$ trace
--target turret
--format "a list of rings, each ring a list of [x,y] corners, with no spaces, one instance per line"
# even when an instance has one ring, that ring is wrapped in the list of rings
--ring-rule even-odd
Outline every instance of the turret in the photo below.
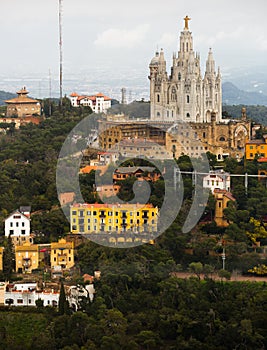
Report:
[[[206,72],[207,74],[211,74],[215,75],[215,61],[214,61],[212,52],[211,48],[209,49],[208,58],[206,62]]]

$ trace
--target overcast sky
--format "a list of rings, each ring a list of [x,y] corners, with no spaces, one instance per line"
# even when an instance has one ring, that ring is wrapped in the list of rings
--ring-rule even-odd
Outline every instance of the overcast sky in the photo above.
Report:
[[[207,56],[208,48],[212,47],[217,66],[220,65],[223,72],[230,68],[242,66],[266,65],[267,51],[267,24],[266,15],[267,5],[266,0],[243,1],[239,0],[226,0],[222,1],[208,0],[181,1],[177,0],[136,0],[132,1],[122,0],[101,0],[97,1],[85,0],[63,0],[63,32],[64,54],[64,71],[65,75],[97,68],[114,72],[119,75],[126,71],[130,76],[138,68],[148,72],[148,65],[157,47],[164,49],[167,62],[171,63],[172,52],[178,50],[178,41],[180,33],[184,26],[183,17],[188,14],[191,18],[189,26],[194,38],[194,50],[200,52],[203,67]],[[23,74],[35,76],[46,75],[51,68],[52,75],[58,76],[59,39],[58,30],[58,0],[0,0],[1,18],[0,24],[1,32],[1,55],[0,76],[18,77]]]

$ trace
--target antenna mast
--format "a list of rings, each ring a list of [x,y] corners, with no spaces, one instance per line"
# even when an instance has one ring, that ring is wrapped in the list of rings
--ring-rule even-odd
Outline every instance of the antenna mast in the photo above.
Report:
[[[49,116],[53,115],[52,114],[52,104],[51,106],[52,100],[52,90],[51,75],[51,71],[49,68]]]
[[[60,83],[60,100],[59,104],[60,108],[60,111],[62,111],[62,79],[63,73],[62,75],[63,67],[63,49],[62,42],[63,44],[62,37],[62,1],[64,0],[59,0],[59,39],[60,57],[59,77]]]

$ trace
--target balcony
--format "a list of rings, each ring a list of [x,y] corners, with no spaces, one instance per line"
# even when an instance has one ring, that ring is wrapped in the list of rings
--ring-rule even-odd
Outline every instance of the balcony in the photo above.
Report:
[[[29,268],[31,265],[31,259],[29,258],[23,258],[23,267],[25,268]]]

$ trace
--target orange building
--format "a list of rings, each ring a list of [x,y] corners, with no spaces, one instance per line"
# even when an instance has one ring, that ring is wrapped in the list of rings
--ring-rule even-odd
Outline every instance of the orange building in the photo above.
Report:
[[[118,181],[123,180],[131,176],[133,176],[141,180],[145,180],[154,182],[158,180],[160,178],[160,174],[159,174],[155,172],[156,168],[147,166],[142,166],[144,167],[120,167],[115,170],[113,175],[113,179],[114,181]]]
[[[249,140],[250,141],[246,142],[245,149],[245,158],[248,160],[254,160],[255,156],[258,156],[259,158],[263,158],[267,157],[267,135],[265,135],[264,134],[263,139]]]
[[[227,208],[229,201],[235,201],[235,199],[230,192],[220,189],[215,189],[213,194],[216,200],[215,213],[214,221],[215,221],[218,226],[227,227],[229,224],[225,218],[225,217],[223,212],[225,208]]]

